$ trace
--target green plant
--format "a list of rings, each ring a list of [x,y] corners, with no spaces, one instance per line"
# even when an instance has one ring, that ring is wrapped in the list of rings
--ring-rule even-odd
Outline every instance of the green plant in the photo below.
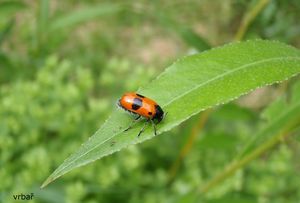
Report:
[[[37,1],[3,0],[0,5],[0,202],[15,203],[14,195],[35,193],[32,202],[42,203],[83,202],[91,203],[104,202],[150,203],[155,202],[198,202],[209,203],[242,202],[275,203],[298,202],[300,198],[299,175],[300,134],[297,128],[299,77],[258,89],[226,104],[215,106],[197,114],[159,136],[137,145],[131,145],[98,161],[79,168],[63,176],[41,190],[40,184],[100,126],[115,108],[116,101],[124,92],[150,86],[149,82],[173,61],[182,56],[219,46],[237,39],[261,39],[277,40],[300,48],[299,30],[300,7],[299,0],[281,1],[252,0],[248,1],[233,0],[213,1],[209,0],[193,1],[168,0],[154,1],[114,0],[114,2],[41,0]],[[118,126],[126,127],[132,118],[122,111],[117,111],[121,116]],[[152,136],[152,129],[148,126],[149,130],[144,136]],[[169,120],[157,126],[164,129]],[[271,52],[285,52],[279,49]],[[136,126],[138,131],[142,122]],[[122,134],[125,140],[128,134]]]
[[[284,80],[298,73],[300,69],[299,62],[299,50],[277,42],[271,42],[258,40],[241,43],[232,44],[206,52],[202,54],[186,57],[176,62],[149,85],[137,91],[142,94],[148,95],[158,101],[169,115],[161,125],[158,132],[161,133],[170,129],[178,125],[185,120],[203,110],[222,103],[225,103],[256,88]],[[119,111],[115,111],[97,132],[74,154],[69,158],[44,182],[43,187],[62,175],[75,168],[81,166],[119,150],[131,144],[138,143],[153,137],[151,130],[147,129],[141,138],[136,136],[142,124],[138,124],[127,133],[122,132],[130,122],[129,117]]]

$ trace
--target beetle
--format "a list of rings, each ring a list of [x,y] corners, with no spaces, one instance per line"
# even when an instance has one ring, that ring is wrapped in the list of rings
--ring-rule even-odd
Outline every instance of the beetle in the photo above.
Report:
[[[147,123],[150,122],[152,123],[154,130],[154,134],[157,135],[156,125],[161,122],[166,114],[164,112],[160,106],[153,100],[137,93],[133,92],[128,92],[123,95],[119,100],[117,104],[118,104],[118,106],[127,111],[137,116],[125,131],[127,131],[132,127],[134,123],[140,119],[142,117],[146,118],[147,119],[144,125],[140,131],[138,135],[139,137],[145,128]]]

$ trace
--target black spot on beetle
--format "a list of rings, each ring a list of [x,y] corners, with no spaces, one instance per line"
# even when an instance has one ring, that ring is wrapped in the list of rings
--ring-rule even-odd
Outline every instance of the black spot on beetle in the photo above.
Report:
[[[163,111],[159,105],[155,105],[155,109],[156,111],[154,117],[153,116],[152,121],[153,119],[157,120],[157,123],[161,122],[161,120],[162,120],[164,116],[164,112]]]
[[[135,94],[138,96],[142,98],[145,98],[145,96],[139,94]]]
[[[148,115],[152,115],[152,112],[148,112]]]
[[[138,110],[142,105],[142,100],[139,98],[134,98],[133,100],[132,109],[134,110]]]
[[[132,104],[132,108],[133,110],[137,110],[141,107],[135,104]]]

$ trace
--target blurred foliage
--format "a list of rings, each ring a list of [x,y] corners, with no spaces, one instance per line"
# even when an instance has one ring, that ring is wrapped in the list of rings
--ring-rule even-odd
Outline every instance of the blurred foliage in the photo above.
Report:
[[[170,132],[142,144],[134,146],[75,171],[67,175],[43,190],[39,189],[42,182],[57,166],[97,129],[115,107],[115,101],[125,91],[134,91],[148,82],[172,61],[178,57],[231,41],[239,27],[241,17],[259,1],[226,0],[222,1],[197,0],[181,1],[113,1],[67,1],[47,0],[33,1],[1,0],[0,5],[0,197],[1,202],[15,202],[12,195],[35,192],[34,202],[187,202],[200,201],[194,191],[219,172],[230,162],[260,128],[265,122],[265,117],[260,114],[279,94],[289,98],[293,84],[298,78],[284,84],[265,88],[264,95],[257,92],[243,98],[243,102],[231,103],[214,109],[203,129],[197,132],[197,136],[188,154],[184,157],[174,180],[170,183],[168,179],[170,169],[198,121],[196,116]],[[265,203],[298,202],[300,198],[299,162],[297,158],[300,154],[299,133],[286,138],[279,146],[274,148],[236,173],[218,186],[199,198],[204,202],[212,203],[233,202],[258,202]],[[300,48],[300,4],[298,0],[271,0],[252,22],[243,38],[261,38],[279,40]],[[258,103],[248,106],[254,97],[258,98]],[[262,100],[268,101],[262,104]]]

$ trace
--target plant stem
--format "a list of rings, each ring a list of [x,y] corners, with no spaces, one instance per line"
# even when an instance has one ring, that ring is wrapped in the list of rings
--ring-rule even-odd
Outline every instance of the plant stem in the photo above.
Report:
[[[187,141],[181,149],[179,154],[175,161],[171,167],[169,171],[169,181],[167,182],[171,182],[175,177],[177,173],[182,161],[190,151],[196,138],[199,133],[203,128],[206,122],[211,111],[212,110],[206,110],[201,114],[197,123],[196,124],[192,129]]]
[[[245,14],[239,27],[238,30],[235,35],[234,38],[235,41],[239,41],[242,40],[249,26],[254,20],[258,15],[265,7],[270,1],[271,0],[259,0],[257,4]]]
[[[288,135],[291,134],[288,132],[281,132],[275,136],[264,144],[257,148],[251,153],[240,160],[237,160],[231,163],[225,170],[225,171],[218,175],[210,181],[203,187],[198,191],[202,194],[207,192],[212,188],[217,185],[225,179],[227,178],[239,169],[241,168],[251,161],[258,157],[264,153],[269,149],[281,141]]]

